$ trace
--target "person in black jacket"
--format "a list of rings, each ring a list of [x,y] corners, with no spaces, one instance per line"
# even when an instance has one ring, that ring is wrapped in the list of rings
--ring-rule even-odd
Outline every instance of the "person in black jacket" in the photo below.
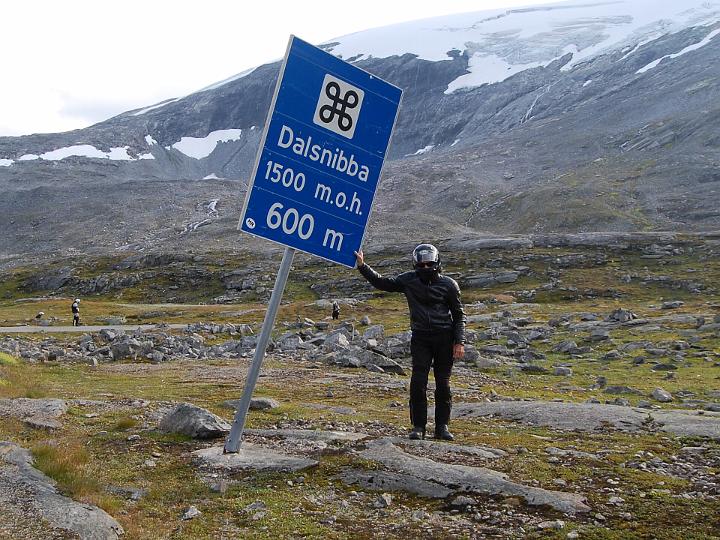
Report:
[[[454,359],[464,357],[464,331],[466,319],[460,296],[459,285],[451,278],[443,275],[438,250],[432,244],[419,244],[412,253],[414,270],[392,277],[384,277],[365,264],[362,250],[355,252],[358,270],[374,287],[383,291],[404,293],[409,307],[412,333],[411,340],[412,372],[410,388],[410,417],[413,427],[409,437],[413,439],[425,438],[427,418],[427,385],[429,370],[433,368],[436,385],[435,396],[435,438],[447,440],[455,439],[448,429],[451,410],[450,378]]]
[[[73,326],[79,326],[80,324],[80,310],[79,306],[81,300],[76,298],[73,303],[72,302],[71,308],[73,319]]]

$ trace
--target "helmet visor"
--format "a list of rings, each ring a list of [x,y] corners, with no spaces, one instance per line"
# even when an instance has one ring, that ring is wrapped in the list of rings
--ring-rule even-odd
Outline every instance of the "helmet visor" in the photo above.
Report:
[[[429,252],[427,253],[419,253],[417,259],[417,263],[435,262],[435,258],[433,253]]]
[[[439,254],[437,249],[433,246],[429,244],[422,244],[417,247],[413,253],[413,261],[415,264],[426,263],[437,263],[439,259]]]

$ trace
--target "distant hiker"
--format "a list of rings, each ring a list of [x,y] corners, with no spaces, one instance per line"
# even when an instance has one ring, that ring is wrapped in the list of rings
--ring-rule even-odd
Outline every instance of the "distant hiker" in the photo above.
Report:
[[[72,304],[71,308],[72,312],[73,320],[73,326],[79,326],[80,324],[80,308],[79,310],[80,299],[76,298]]]
[[[340,313],[340,308],[338,302],[335,300],[333,300],[332,305],[332,319],[336,321],[339,317]]]
[[[449,277],[443,275],[438,249],[429,244],[420,244],[413,250],[412,257],[414,270],[390,278],[382,276],[365,263],[362,250],[355,252],[358,270],[374,287],[383,291],[404,293],[409,306],[412,332],[411,341],[412,371],[410,387],[410,418],[413,427],[409,439],[424,439],[427,420],[427,385],[429,370],[432,365],[436,384],[435,397],[435,439],[454,440],[447,427],[450,419],[452,397],[449,383],[454,359],[464,357],[464,333],[466,318],[460,298],[459,285]]]

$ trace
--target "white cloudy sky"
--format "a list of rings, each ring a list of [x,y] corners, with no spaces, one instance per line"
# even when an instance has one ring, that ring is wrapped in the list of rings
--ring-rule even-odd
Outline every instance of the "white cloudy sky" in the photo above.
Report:
[[[252,67],[282,57],[290,33],[315,44],[357,31],[422,18],[503,7],[552,3],[557,0],[366,0],[359,1],[315,0],[272,0],[245,2],[238,0],[127,0],[118,3],[100,0],[4,0],[0,9],[0,136],[63,131],[84,127],[125,111],[187,94]]]

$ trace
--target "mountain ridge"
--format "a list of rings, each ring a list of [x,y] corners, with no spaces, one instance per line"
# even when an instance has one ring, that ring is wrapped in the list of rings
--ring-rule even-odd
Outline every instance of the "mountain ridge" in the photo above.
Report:
[[[447,90],[460,79],[472,74],[480,49],[471,43],[463,50],[448,50],[446,59],[435,61],[410,53],[380,58],[343,46],[340,38],[323,46],[335,53],[352,51],[354,64],[405,89],[405,96],[369,227],[367,242],[379,242],[390,234],[405,238],[601,231],[704,231],[720,229],[717,190],[720,174],[720,67],[720,2],[693,2],[718,18],[678,29],[679,21],[665,23],[666,34],[652,34],[654,26],[633,34],[638,41],[619,39],[616,47],[605,48],[578,61],[562,36],[556,47],[562,54],[546,64],[525,68],[498,82]],[[258,67],[190,95],[121,114],[86,129],[63,133],[0,138],[0,188],[6,195],[0,203],[0,227],[11,233],[0,238],[0,253],[47,253],[72,247],[118,249],[235,248],[256,243],[239,235],[234,229],[279,68],[278,62]],[[621,14],[590,24],[586,48],[598,47],[598,26],[628,19]],[[591,4],[602,9],[645,6],[646,0]],[[57,211],[58,206],[74,216],[72,226]],[[533,38],[552,41],[554,33],[542,32]],[[211,200],[217,200],[213,214],[205,210]],[[569,1],[568,8],[581,9],[586,5]],[[472,14],[465,23],[472,27],[478,14]],[[97,153],[95,158],[71,153]],[[357,41],[365,32],[349,36]]]

